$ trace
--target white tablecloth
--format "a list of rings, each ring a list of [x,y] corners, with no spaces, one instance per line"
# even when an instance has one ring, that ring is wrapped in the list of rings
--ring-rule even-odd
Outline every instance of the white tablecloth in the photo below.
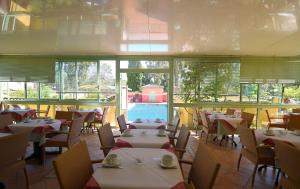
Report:
[[[93,175],[94,178],[100,187],[102,189],[155,189],[169,189],[181,182],[183,182],[183,179],[181,171],[175,155],[163,149],[155,149],[133,148],[121,148],[110,152],[118,155],[121,159],[121,168],[100,168],[96,169]],[[164,154],[168,154],[172,155],[175,161],[177,168],[175,169],[164,169],[159,166],[160,159]],[[143,164],[138,164],[135,158],[139,158],[143,160]]]
[[[11,133],[0,133],[0,138],[3,137],[11,135]]]
[[[23,131],[27,131],[31,132],[30,139],[31,141],[36,142],[40,142],[41,145],[45,140],[45,132],[43,131],[56,130],[60,130],[61,122],[60,120],[53,120],[53,123],[50,123],[42,119],[34,119],[33,121],[32,119],[29,123],[19,122],[15,124],[7,126],[12,130],[13,133],[18,133]]]
[[[255,132],[256,138],[258,143],[263,143],[268,139],[274,141],[278,140],[280,141],[284,141],[291,144],[297,148],[300,149],[300,136],[293,134],[292,131],[288,131],[286,135],[285,136],[281,135],[280,136],[279,130],[283,130],[281,129],[274,129],[276,128],[272,129],[275,135],[276,136],[268,136],[264,134],[265,130],[261,129],[257,129]]]
[[[157,123],[153,121],[144,121],[140,123],[133,122],[129,124],[131,125],[129,126],[132,126],[136,128],[137,129],[157,129],[161,127],[165,127],[166,125],[166,123],[165,122]]]
[[[237,117],[230,115],[209,115],[209,118],[211,122],[214,122],[215,119],[220,119],[224,120],[229,123],[232,127],[237,128],[239,126],[243,119],[239,117]]]
[[[169,142],[167,135],[163,137],[161,137],[157,136],[159,130],[155,129],[131,129],[130,131],[133,136],[131,137],[124,137],[122,136],[116,139],[120,139],[129,143],[135,148],[160,148],[165,144]]]

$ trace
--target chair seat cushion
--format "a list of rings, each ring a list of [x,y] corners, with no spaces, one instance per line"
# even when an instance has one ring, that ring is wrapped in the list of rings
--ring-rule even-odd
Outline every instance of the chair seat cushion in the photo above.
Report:
[[[68,144],[67,140],[68,136],[68,134],[59,134],[55,136],[46,140],[46,143],[43,145],[46,147],[55,146],[53,147],[58,146],[67,146]]]

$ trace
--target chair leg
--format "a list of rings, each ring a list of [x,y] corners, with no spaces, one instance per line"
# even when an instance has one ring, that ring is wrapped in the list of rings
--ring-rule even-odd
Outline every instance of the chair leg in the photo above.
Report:
[[[255,165],[252,175],[251,187],[253,188],[255,180],[255,178],[257,170],[258,164],[255,164]]]
[[[45,146],[41,146],[41,164],[44,165],[45,163],[45,159],[46,153],[45,149],[46,151]]]
[[[277,187],[279,182],[279,178],[281,171],[279,168],[276,176],[275,185],[274,187]]]
[[[29,189],[30,187],[28,174],[25,166],[24,169],[23,169],[26,181],[26,188]]]
[[[241,159],[242,159],[242,155],[241,152],[238,159],[237,170],[238,171],[239,171]]]
[[[207,132],[206,140],[205,143],[207,143],[209,135]]]

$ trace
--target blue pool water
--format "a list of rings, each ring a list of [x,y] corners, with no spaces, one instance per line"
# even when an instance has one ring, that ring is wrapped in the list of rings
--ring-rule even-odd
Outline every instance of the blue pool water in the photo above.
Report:
[[[162,119],[166,121],[167,119],[167,104],[143,104],[131,103],[129,104],[128,113],[128,121],[134,121],[139,118],[142,119],[155,119],[157,118]]]

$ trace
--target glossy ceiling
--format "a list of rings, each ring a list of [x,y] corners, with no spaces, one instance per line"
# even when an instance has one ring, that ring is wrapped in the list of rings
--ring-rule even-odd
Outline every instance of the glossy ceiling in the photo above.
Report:
[[[158,54],[177,55],[244,55],[267,56],[295,56],[300,55],[300,34],[299,30],[300,18],[300,0],[13,0],[0,0],[0,54],[12,54],[97,55],[154,55]]]

